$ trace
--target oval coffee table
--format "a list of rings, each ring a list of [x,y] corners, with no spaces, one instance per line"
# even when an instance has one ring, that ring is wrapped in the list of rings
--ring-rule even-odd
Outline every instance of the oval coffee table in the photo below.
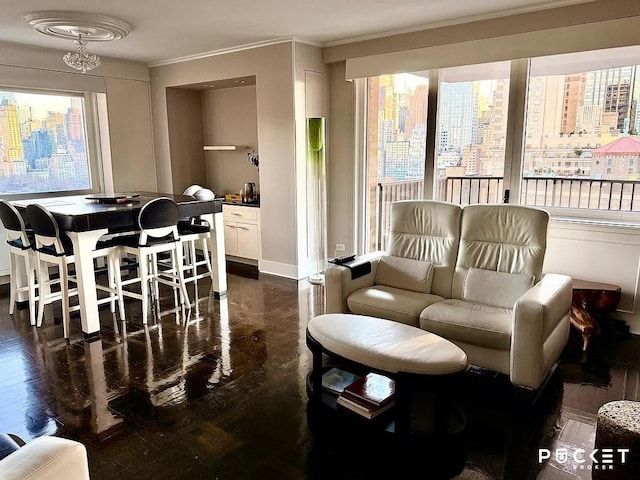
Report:
[[[414,388],[419,385],[436,385],[441,381],[466,370],[468,363],[466,353],[450,341],[419,328],[389,320],[352,314],[325,314],[312,318],[307,327],[307,343],[313,355],[313,367],[310,375],[311,379],[310,400],[321,401],[322,391],[323,353],[336,360],[364,367],[368,370],[383,374],[395,379],[395,432],[401,435],[408,435],[412,433],[411,405]],[[435,396],[433,404],[425,407],[432,409],[433,429],[427,433],[446,433],[445,421],[451,409]],[[463,429],[466,421],[462,413],[458,412],[458,430]]]

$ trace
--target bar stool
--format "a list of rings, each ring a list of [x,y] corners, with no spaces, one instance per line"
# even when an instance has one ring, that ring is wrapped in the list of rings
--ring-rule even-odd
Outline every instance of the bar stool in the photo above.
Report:
[[[184,260],[185,282],[188,283],[193,282],[197,298],[197,281],[208,276],[213,280],[213,275],[211,262],[209,252],[209,243],[211,236],[211,226],[207,221],[198,216],[183,220],[178,221],[178,232],[184,251]],[[184,195],[190,195],[199,200],[213,200],[215,196],[214,192],[209,189],[203,188],[193,184],[184,191]],[[203,260],[198,260],[196,252],[197,246],[201,247],[203,254]],[[206,267],[206,272],[198,274],[198,267],[202,266]]]
[[[186,289],[182,259],[183,253],[177,227],[179,216],[178,206],[172,199],[161,197],[150,201],[141,208],[137,221],[140,233],[133,235],[113,238],[113,242],[119,246],[122,253],[136,256],[138,260],[138,277],[121,281],[124,287],[139,282],[141,294],[124,288],[123,296],[134,298],[142,301],[142,312],[143,324],[146,324],[149,304],[149,295],[153,294],[158,301],[158,283],[165,284],[180,292],[181,304],[185,305],[190,308],[189,300]],[[158,254],[170,252],[171,260],[171,265],[168,269],[159,270]],[[150,282],[153,288],[149,289]]]
[[[23,217],[14,206],[4,200],[0,200],[0,218],[6,231],[10,262],[10,297],[9,314],[13,316],[18,293],[28,292],[29,311],[30,325],[36,325],[36,302],[38,298],[36,292],[37,284],[35,276],[35,257],[33,232],[27,231]],[[18,278],[19,258],[23,261],[27,280],[27,286],[18,287]]]
[[[29,204],[27,208],[27,216],[34,232],[35,237],[36,257],[38,266],[39,292],[37,323],[38,327],[42,325],[45,306],[59,300],[62,302],[62,313],[64,338],[69,338],[70,322],[70,312],[79,310],[78,306],[70,307],[70,298],[78,293],[77,287],[70,289],[69,282],[77,283],[75,277],[69,274],[69,266],[76,262],[70,239],[65,235],[61,235],[58,224],[53,216],[46,208],[36,204]],[[120,265],[118,248],[114,246],[99,246],[93,252],[93,258],[107,257],[109,286],[96,285],[96,289],[110,293],[107,297],[98,300],[97,304],[111,303],[111,313],[115,313],[115,302],[118,301],[121,318],[124,318],[124,310],[120,272]],[[50,264],[58,267],[59,279],[50,280],[48,270]],[[51,292],[51,286],[60,283],[60,292]]]

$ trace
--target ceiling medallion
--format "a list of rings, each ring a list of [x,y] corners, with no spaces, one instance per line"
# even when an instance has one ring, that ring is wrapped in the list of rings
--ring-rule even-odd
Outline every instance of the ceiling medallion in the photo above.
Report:
[[[67,65],[84,73],[100,66],[100,58],[96,55],[88,54],[86,46],[89,41],[101,42],[115,40],[126,37],[131,30],[131,25],[126,22],[116,18],[104,15],[83,12],[61,11],[38,11],[25,15],[26,20],[38,32],[54,37],[74,40],[76,51],[66,53],[62,59]]]

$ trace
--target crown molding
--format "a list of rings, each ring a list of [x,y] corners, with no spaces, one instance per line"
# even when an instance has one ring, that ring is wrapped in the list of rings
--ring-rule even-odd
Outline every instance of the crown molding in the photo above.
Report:
[[[562,7],[595,2],[600,0],[556,0],[533,6],[525,6],[517,8],[513,8],[485,14],[474,15],[436,22],[410,27],[365,35],[343,38],[322,43],[322,47],[331,47],[382,38],[390,36],[411,33],[479,21],[487,20],[515,15],[535,12]]]
[[[278,38],[262,41],[231,47],[179,57],[159,61],[148,63],[148,67],[151,68],[168,65],[186,62],[205,58],[228,54],[258,48],[285,43],[291,42],[295,41],[293,37],[281,37]]]

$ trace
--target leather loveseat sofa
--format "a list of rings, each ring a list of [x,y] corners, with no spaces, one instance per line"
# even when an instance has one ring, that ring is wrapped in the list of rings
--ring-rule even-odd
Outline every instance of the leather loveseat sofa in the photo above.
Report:
[[[531,390],[538,389],[555,366],[568,340],[572,288],[570,276],[542,273],[549,216],[543,209],[503,204],[459,206],[455,204],[424,200],[394,202],[391,207],[391,222],[387,251],[369,255],[370,272],[362,275],[362,269],[331,265],[326,272],[326,312],[359,314],[390,319],[430,331],[455,343],[466,352],[470,364],[508,375],[514,385]]]

